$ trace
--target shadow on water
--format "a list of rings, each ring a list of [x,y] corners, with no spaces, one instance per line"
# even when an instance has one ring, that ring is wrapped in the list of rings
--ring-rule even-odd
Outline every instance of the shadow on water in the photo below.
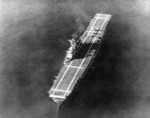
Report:
[[[72,93],[62,105],[61,105],[59,113],[59,118],[90,118],[90,115],[93,114],[97,112],[98,113],[97,117],[95,118],[103,116],[101,115],[107,113],[113,115],[122,110],[128,111],[130,109],[134,108],[135,105],[138,99],[138,98],[134,93],[132,89],[132,86],[138,75],[138,73],[132,66],[132,62],[136,63],[136,59],[132,58],[130,54],[131,47],[132,47],[134,42],[129,39],[132,38],[128,35],[130,31],[130,24],[126,23],[118,22],[116,22],[112,19],[111,23],[110,23],[106,33],[105,36],[102,46],[92,66],[88,72],[78,83],[75,87]]]

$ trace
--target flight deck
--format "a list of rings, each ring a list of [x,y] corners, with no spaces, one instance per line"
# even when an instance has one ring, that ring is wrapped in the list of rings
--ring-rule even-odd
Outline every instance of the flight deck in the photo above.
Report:
[[[58,103],[64,100],[72,91],[75,85],[80,78],[81,78],[86,74],[88,69],[93,61],[97,53],[100,48],[102,41],[103,36],[105,32],[106,27],[109,21],[110,21],[111,15],[107,14],[103,14],[97,13],[91,21],[89,25],[85,31],[82,36],[79,37],[80,44],[79,44],[77,49],[76,49],[73,57],[70,61],[65,64],[64,64],[54,82],[53,85],[49,91],[50,95],[49,96],[57,103]]]

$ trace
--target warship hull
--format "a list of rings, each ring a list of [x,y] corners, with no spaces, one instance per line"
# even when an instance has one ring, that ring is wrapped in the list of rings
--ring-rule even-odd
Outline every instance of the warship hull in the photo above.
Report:
[[[73,56],[71,60],[64,64],[54,82],[53,85],[49,91],[49,97],[50,97],[58,104],[62,103],[66,98],[72,91],[78,80],[82,78],[88,71],[88,70],[91,66],[92,62],[93,62],[95,57],[96,57],[97,53],[101,46],[103,37],[108,23],[110,21],[111,15],[107,14],[101,14],[97,13],[91,21],[89,25],[85,31],[82,36],[80,36],[78,40],[80,42],[75,51]]]

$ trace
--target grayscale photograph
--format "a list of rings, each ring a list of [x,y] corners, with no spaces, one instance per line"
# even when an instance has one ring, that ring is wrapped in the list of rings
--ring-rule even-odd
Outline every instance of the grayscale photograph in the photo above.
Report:
[[[150,0],[0,0],[0,118],[150,118]]]

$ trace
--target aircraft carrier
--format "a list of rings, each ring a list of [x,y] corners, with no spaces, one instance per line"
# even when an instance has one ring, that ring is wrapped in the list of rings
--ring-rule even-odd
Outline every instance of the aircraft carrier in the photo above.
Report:
[[[64,64],[54,82],[53,85],[49,91],[49,97],[51,97],[55,102],[59,104],[59,103],[63,102],[66,98],[72,91],[75,85],[79,79],[80,79],[87,73],[90,66],[94,60],[94,59],[97,54],[97,53],[101,46],[102,41],[106,28],[107,25],[111,18],[111,15],[109,14],[105,14],[97,13],[92,20],[91,20],[89,25],[85,31],[82,36],[78,37],[80,38],[76,40],[73,39],[69,40],[71,44],[71,46],[67,51],[66,56],[64,60]]]

